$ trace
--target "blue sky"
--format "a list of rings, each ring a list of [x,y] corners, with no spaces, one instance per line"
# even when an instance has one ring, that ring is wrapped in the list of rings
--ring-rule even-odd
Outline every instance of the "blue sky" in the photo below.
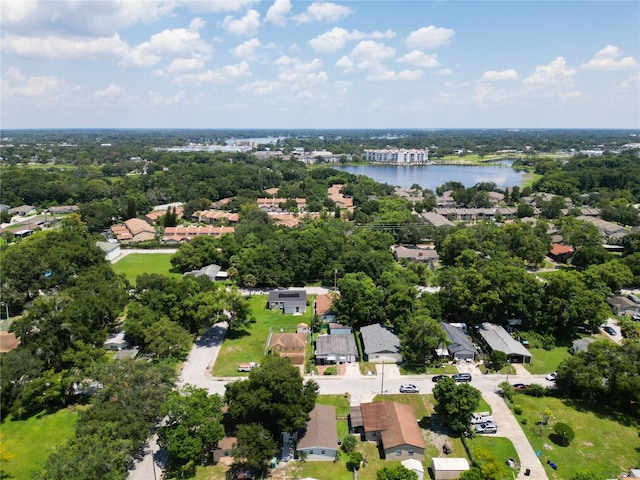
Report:
[[[348,2],[271,0],[188,1],[84,0],[0,0],[0,65],[1,79],[0,120],[2,128],[511,128],[640,128],[640,1],[362,1]]]

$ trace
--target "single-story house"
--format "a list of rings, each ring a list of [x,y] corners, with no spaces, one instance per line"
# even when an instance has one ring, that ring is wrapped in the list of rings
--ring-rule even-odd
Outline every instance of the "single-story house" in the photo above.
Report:
[[[8,212],[8,211],[10,208],[10,206],[5,204],[0,204],[0,212]]]
[[[316,339],[315,359],[317,364],[353,363],[358,361],[358,350],[353,335],[339,335],[332,334],[328,335],[318,335]]]
[[[302,313],[306,312],[306,290],[275,290],[270,292],[269,291],[268,306],[270,310],[280,309],[284,314]]]
[[[411,406],[394,402],[384,403],[364,403],[360,405],[363,420],[365,440],[377,442],[386,460],[402,460],[410,458],[422,460],[425,446],[421,430]]]
[[[338,323],[329,323],[328,327],[329,329],[329,333],[332,335],[350,335],[352,334],[352,330],[349,326]]]
[[[612,310],[615,315],[632,315],[635,313],[640,313],[640,305],[632,300],[624,296],[613,296],[606,299],[607,303],[610,305]]]
[[[554,260],[561,263],[565,263],[573,255],[574,251],[573,247],[569,245],[565,245],[560,243],[554,243],[549,251],[548,256]]]
[[[398,337],[391,329],[380,324],[373,324],[361,328],[360,332],[366,356],[366,360],[375,363],[402,363],[402,356],[400,352],[400,342]]]
[[[123,225],[113,225],[111,228],[112,233],[115,235],[118,241],[123,243],[134,242],[141,242],[155,239],[155,229],[142,219],[132,218],[125,221]]]
[[[450,480],[459,478],[463,472],[470,470],[470,466],[466,458],[442,457],[443,458],[437,457],[432,459],[432,469],[434,480]]]
[[[317,404],[309,414],[309,418],[304,429],[299,433],[296,449],[296,453],[305,452],[307,461],[331,461],[335,460],[338,448],[338,440],[336,414],[336,410],[334,406]]]
[[[211,264],[203,267],[199,269],[184,273],[183,277],[184,276],[193,276],[195,277],[204,276],[208,277],[211,281],[223,281],[227,279],[227,272],[221,270],[222,268],[220,265]]]
[[[483,323],[475,327],[479,338],[490,351],[496,350],[504,352],[507,356],[508,361],[512,363],[531,363],[532,355],[521,343],[517,341],[501,326],[490,323]]]
[[[234,446],[237,442],[237,438],[233,437],[225,436],[219,441],[217,445],[213,450],[213,461],[217,463],[224,459],[225,463],[233,461],[232,450]]]
[[[21,216],[35,214],[36,212],[36,207],[29,205],[22,205],[17,207],[11,208],[8,211],[9,215],[19,215]]]
[[[120,245],[119,243],[98,241],[96,244],[105,254],[105,260],[110,262],[119,256],[121,251]]]
[[[57,206],[49,207],[49,209],[48,210],[50,214],[68,214],[75,213],[79,211],[79,207],[76,205],[64,205],[62,206]]]
[[[588,351],[589,345],[594,342],[595,342],[595,338],[584,337],[586,338],[577,339],[572,342],[572,346],[570,349],[570,353],[574,354],[577,353],[584,352]]]
[[[439,255],[435,249],[429,249],[412,246],[396,246],[394,249],[394,255],[397,261],[407,260],[407,261],[424,263],[428,264],[432,268],[439,259]]]
[[[335,321],[335,315],[332,310],[332,304],[333,298],[331,294],[322,294],[317,296],[314,305],[314,312],[323,323],[329,323]]]
[[[402,460],[401,464],[409,470],[414,472],[418,476],[418,480],[424,480],[424,468],[421,461],[419,461],[413,458]]]
[[[475,360],[476,349],[470,339],[462,329],[445,322],[441,322],[440,324],[446,335],[447,339],[447,346],[446,344],[447,356],[452,360]],[[444,345],[442,349],[444,350]]]
[[[269,345],[270,351],[274,353],[278,353],[281,356],[290,358],[294,365],[303,365],[305,360],[306,335],[297,333],[276,333],[272,335]]]

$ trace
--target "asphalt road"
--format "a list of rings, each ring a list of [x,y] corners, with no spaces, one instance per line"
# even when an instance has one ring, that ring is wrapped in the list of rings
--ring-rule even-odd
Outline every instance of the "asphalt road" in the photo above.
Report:
[[[475,364],[462,364],[458,367],[461,372],[470,372],[473,377],[471,384],[478,389],[492,409],[494,420],[498,427],[497,436],[507,437],[511,440],[520,458],[521,466],[518,479],[530,479],[543,480],[548,478],[543,466],[524,434],[517,420],[498,393],[498,386],[501,382],[552,385],[543,375],[531,375],[524,368],[517,366],[517,375],[482,374]],[[312,379],[318,383],[320,394],[348,394],[352,405],[372,401],[376,395],[393,394],[399,393],[400,384],[414,383],[420,389],[420,393],[432,393],[434,385],[431,375],[401,375],[396,365],[377,365],[377,375],[361,376],[357,365],[348,365],[346,376],[319,376],[307,375],[304,379]],[[211,369],[215,362],[226,333],[226,323],[218,323],[197,339],[192,350],[183,365],[178,382],[179,387],[189,384],[206,389],[211,393],[224,394],[226,384],[239,378],[219,378],[211,376]],[[148,480],[161,478],[163,452],[158,452],[155,435],[150,441],[144,458],[130,471],[129,480]],[[524,473],[527,468],[531,470],[531,475],[525,478]]]

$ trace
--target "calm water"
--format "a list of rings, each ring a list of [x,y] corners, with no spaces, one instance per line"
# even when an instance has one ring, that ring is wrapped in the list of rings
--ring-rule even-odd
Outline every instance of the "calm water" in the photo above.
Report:
[[[516,185],[520,186],[525,178],[526,172],[513,170],[509,161],[497,166],[428,165],[424,166],[404,166],[400,167],[394,166],[371,165],[365,166],[331,166],[333,168],[358,175],[365,175],[381,183],[408,188],[415,184],[434,190],[439,186],[449,181],[456,181],[461,183],[466,187],[471,187],[480,182],[494,182],[500,188]]]

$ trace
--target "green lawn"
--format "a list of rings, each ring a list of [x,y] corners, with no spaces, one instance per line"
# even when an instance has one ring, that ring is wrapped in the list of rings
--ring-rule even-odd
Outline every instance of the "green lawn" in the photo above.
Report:
[[[6,452],[14,456],[11,460],[2,464],[2,478],[28,479],[38,472],[53,449],[65,443],[73,434],[78,413],[70,409],[64,409],[52,414],[41,414],[22,421],[14,421],[9,418],[1,424],[2,439]]]
[[[637,466],[639,441],[637,425],[630,425],[628,419],[620,421],[604,411],[592,411],[585,409],[580,405],[573,406],[560,399],[550,397],[536,398],[518,394],[517,404],[523,409],[522,415],[517,416],[520,420],[527,419],[527,425],[521,425],[535,451],[542,452],[540,458],[550,479],[555,480],[570,478],[574,474],[585,470],[593,471],[600,478],[616,478],[622,472]],[[574,429],[576,436],[567,448],[553,442],[552,430],[555,423],[561,421],[568,424]],[[551,419],[546,426],[538,424],[546,408],[551,411]],[[558,465],[558,470],[552,470],[546,463],[548,459]]]
[[[404,375],[408,374],[411,375],[418,373],[422,374],[423,373],[429,375],[450,374],[454,374],[458,373],[458,369],[455,365],[445,364],[438,367],[426,367],[426,369],[418,371],[409,367],[409,368],[402,366],[399,367],[400,373]]]
[[[216,362],[213,369],[213,376],[247,376],[247,373],[241,373],[237,371],[237,364],[254,361],[260,363],[265,353],[267,338],[271,328],[275,334],[281,331],[288,333],[295,333],[297,324],[302,322],[311,325],[312,308],[308,306],[306,314],[300,315],[283,314],[280,310],[274,311],[268,310],[266,306],[268,295],[256,295],[249,298],[251,314],[257,319],[256,323],[250,325],[246,331],[236,332],[228,332]],[[312,305],[314,300],[314,296],[308,296],[308,302]]]
[[[560,346],[551,350],[547,350],[538,348],[530,348],[530,352],[532,355],[532,363],[523,365],[532,374],[545,374],[555,371],[560,363],[571,356],[566,346]]]
[[[510,469],[506,464],[506,459],[513,458],[519,465],[519,458],[515,449],[511,441],[506,438],[487,435],[479,435],[471,439],[467,439],[467,443],[470,451],[474,457],[479,450],[484,450],[488,451],[495,457],[497,461],[502,467],[503,473],[502,478],[505,480],[512,480],[515,476],[516,470]]]
[[[343,395],[318,395],[316,404],[332,406],[336,407],[336,415],[339,417],[345,417],[349,414],[350,410],[349,396],[347,394]]]
[[[145,273],[154,274],[158,274],[177,277],[182,275],[178,271],[173,269],[170,260],[173,254],[163,253],[130,254],[113,264],[113,270],[117,273],[124,273],[129,282],[135,284],[136,278],[141,274]]]

